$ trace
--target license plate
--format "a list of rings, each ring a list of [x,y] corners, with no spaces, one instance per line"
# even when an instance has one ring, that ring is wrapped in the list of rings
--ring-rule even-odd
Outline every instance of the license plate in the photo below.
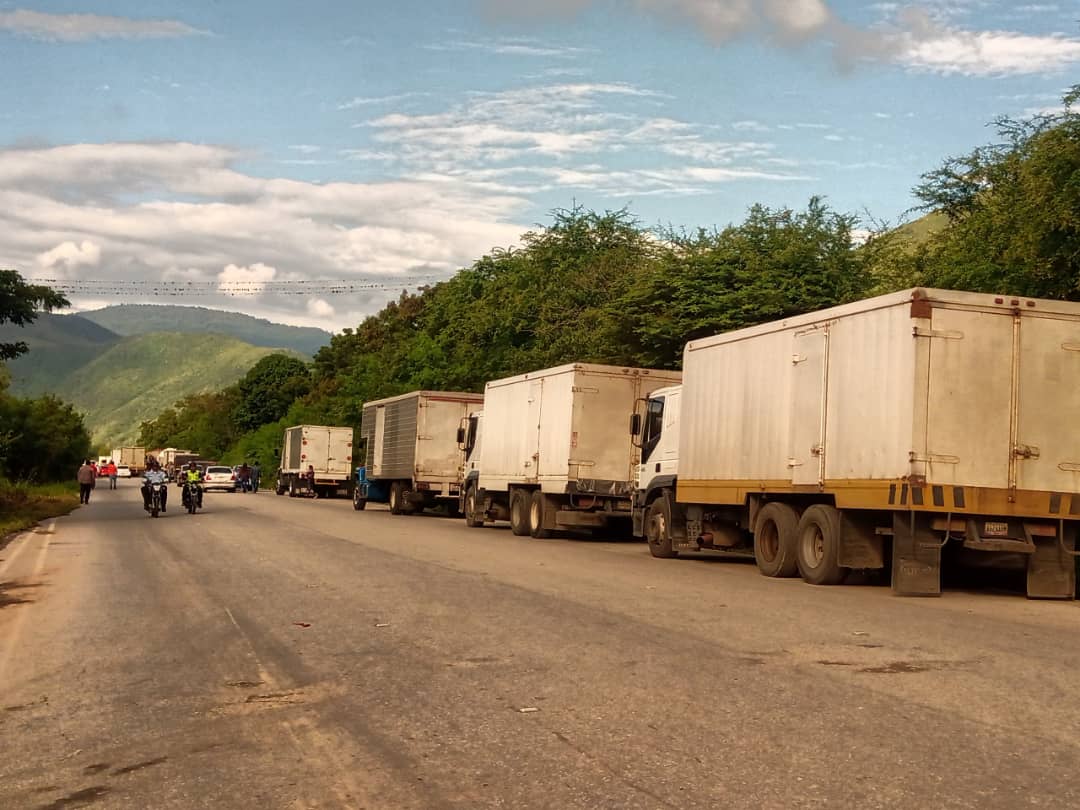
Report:
[[[1007,537],[1009,532],[1007,523],[1003,522],[986,522],[984,526],[983,537]]]

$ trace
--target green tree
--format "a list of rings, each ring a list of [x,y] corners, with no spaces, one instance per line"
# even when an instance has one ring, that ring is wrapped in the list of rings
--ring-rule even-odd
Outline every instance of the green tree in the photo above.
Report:
[[[21,327],[33,323],[39,311],[50,311],[57,308],[68,306],[69,302],[64,296],[47,286],[27,284],[19,273],[13,270],[0,270],[0,324],[10,322]],[[21,340],[9,343],[0,342],[0,361],[12,359],[28,351],[27,344]]]
[[[1073,106],[1080,97],[1079,84],[1065,95],[1062,111],[1021,120],[1002,118],[995,121],[1000,142],[977,148],[967,155],[947,159],[939,168],[925,174],[915,190],[924,210],[943,211],[951,224],[930,240],[908,269],[908,279],[935,286],[1058,299],[1080,300],[1080,115]]]
[[[264,424],[275,422],[284,416],[294,401],[307,394],[311,387],[311,378],[307,365],[299,359],[283,354],[270,354],[258,361],[238,383],[238,401],[231,416],[233,422],[239,432],[252,431]]]
[[[812,198],[804,211],[753,206],[743,223],[712,232],[702,230],[692,234],[667,234],[667,248],[627,292],[612,303],[611,308],[620,315],[628,360],[641,365],[671,368],[680,365],[683,345],[689,340],[855,300],[865,294],[871,281],[864,260],[852,241],[855,218],[832,211],[820,198]]]
[[[38,483],[68,480],[72,478],[81,461],[89,455],[91,442],[81,415],[70,405],[50,395],[32,399],[8,397],[0,397],[0,423],[6,427],[0,452],[3,473],[8,479]]]

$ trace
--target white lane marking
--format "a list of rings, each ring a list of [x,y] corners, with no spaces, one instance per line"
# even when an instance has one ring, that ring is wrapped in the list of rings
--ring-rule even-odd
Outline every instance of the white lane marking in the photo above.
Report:
[[[56,531],[56,519],[50,519],[40,527],[45,531],[26,530],[15,537],[7,547],[12,550],[9,557],[0,564],[0,577],[3,577],[19,557],[24,549],[33,545],[32,541],[35,536],[42,535],[53,535]]]
[[[26,605],[16,613],[15,618],[6,648],[0,656],[0,684],[5,683],[8,668],[21,635],[22,628],[33,605]],[[46,534],[44,541],[33,568],[30,579],[36,582],[45,566],[45,560],[49,547],[51,536]]]
[[[224,609],[230,620],[241,636],[248,648],[252,659],[254,660],[260,678],[264,684],[272,687],[276,685],[275,679],[270,674],[259,658],[251,640],[239,625],[230,609],[226,606]]]

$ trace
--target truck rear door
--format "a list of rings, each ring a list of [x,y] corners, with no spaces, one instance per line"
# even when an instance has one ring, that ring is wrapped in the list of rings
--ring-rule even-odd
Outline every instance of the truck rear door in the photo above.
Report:
[[[1080,414],[1080,323],[1075,319],[1040,316],[1024,312],[1019,317],[1019,339],[1017,411],[1017,426],[1013,449],[1015,485],[1018,489],[1058,492],[1080,492],[1080,431],[1076,422]]]
[[[327,462],[327,474],[348,478],[351,476],[352,460],[352,431],[338,428],[331,428],[329,432],[329,450]]]
[[[937,307],[932,312],[930,330],[918,330],[916,338],[930,341],[926,443],[926,474],[928,481],[994,488],[1008,488],[1011,451],[1011,414],[1013,410],[1013,317],[1008,311],[977,311]]]

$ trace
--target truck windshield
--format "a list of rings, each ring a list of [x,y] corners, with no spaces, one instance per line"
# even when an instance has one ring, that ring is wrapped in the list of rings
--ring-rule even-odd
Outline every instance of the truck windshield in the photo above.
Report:
[[[645,416],[642,441],[642,463],[646,462],[655,448],[662,434],[664,405],[664,397],[648,400]]]

